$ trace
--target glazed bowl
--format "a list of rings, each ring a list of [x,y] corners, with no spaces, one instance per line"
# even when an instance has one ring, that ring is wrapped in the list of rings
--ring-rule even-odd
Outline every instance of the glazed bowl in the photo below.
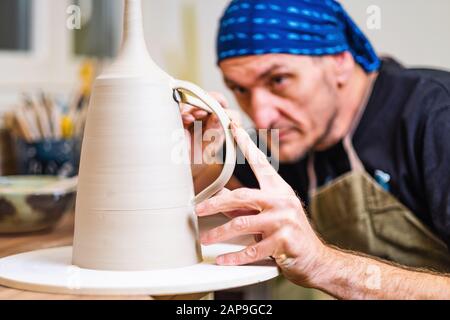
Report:
[[[5,177],[0,177],[0,234],[11,234],[38,231],[52,228],[60,221],[63,216],[69,212],[73,211],[76,193],[76,178],[62,178],[51,176],[9,176]]]

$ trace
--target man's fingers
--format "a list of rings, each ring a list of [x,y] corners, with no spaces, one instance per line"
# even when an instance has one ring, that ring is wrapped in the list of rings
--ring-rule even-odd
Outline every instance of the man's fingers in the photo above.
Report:
[[[224,109],[228,109],[229,105],[227,100],[223,94],[219,92],[209,92],[209,95],[219,102],[219,103]]]
[[[231,129],[232,133],[239,147],[247,160],[253,171],[260,185],[261,189],[265,189],[266,186],[275,187],[275,186],[284,187],[286,186],[286,182],[282,179],[268,161],[266,156],[254,143],[251,139],[247,132],[243,129],[238,127],[235,123],[231,123]]]
[[[259,213],[259,211],[258,210],[246,209],[239,209],[231,211],[227,212],[222,213],[229,218],[235,218],[241,216],[255,215]]]
[[[216,263],[220,265],[232,266],[239,265],[243,265],[253,263],[262,260],[273,255],[274,249],[275,244],[271,238],[269,237],[255,244],[249,246],[243,250],[238,252],[222,255],[216,258]]]
[[[244,216],[238,217],[233,219],[225,224],[215,228],[206,232],[201,235],[201,243],[207,245],[222,242],[232,239],[239,236],[253,234],[269,234],[273,228],[273,224],[271,223],[273,219],[272,216],[260,214],[262,215]]]
[[[219,121],[219,120],[215,114],[211,114],[207,120],[206,121],[206,125],[205,129],[207,129],[205,133],[207,135],[208,130],[216,130],[209,133],[211,134],[212,133],[213,135],[224,136],[223,131],[223,130]]]
[[[192,115],[197,119],[201,119],[206,118],[209,114],[208,112],[201,109],[196,109],[192,111]]]
[[[185,114],[190,113],[194,110],[194,107],[188,104],[184,103],[180,103],[179,107],[180,109],[181,114]]]
[[[180,107],[182,117],[190,115],[199,120],[205,118],[210,115],[207,111],[185,104],[182,104]]]
[[[182,119],[184,124],[190,124],[194,122],[195,121],[195,117],[191,114],[182,114]]]
[[[216,194],[215,196],[221,196],[227,194],[231,192],[232,191],[225,187],[223,188],[217,193]]]
[[[230,119],[233,120],[231,121],[237,124],[237,125],[241,125],[242,121],[241,113],[239,111],[230,109],[225,109],[225,111]]]
[[[267,204],[263,195],[262,195],[260,190],[243,188],[240,188],[227,193],[221,194],[206,200],[196,206],[196,212],[198,216],[208,216],[222,212],[226,213],[232,211],[246,209],[261,211]]]

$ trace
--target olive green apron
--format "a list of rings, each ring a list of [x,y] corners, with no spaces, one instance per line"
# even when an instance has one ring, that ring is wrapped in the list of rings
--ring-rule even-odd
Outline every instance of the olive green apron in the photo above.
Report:
[[[310,185],[310,212],[314,227],[326,242],[341,248],[360,252],[395,262],[406,266],[431,269],[443,272],[450,272],[450,256],[447,246],[415,216],[412,212],[386,191],[366,172],[351,143],[351,137],[347,137],[343,142],[351,164],[351,171],[319,189],[315,188],[316,179],[310,164],[308,169]]]
[[[349,133],[343,140],[343,145],[349,159],[351,171],[341,176],[322,187],[317,188],[317,180],[314,168],[314,156],[312,152],[308,159],[308,171],[310,204],[309,210],[314,228],[323,239],[328,243],[343,249],[359,252],[391,261],[406,266],[431,269],[442,272],[450,272],[450,254],[446,244],[431,231],[407,208],[388,192],[383,189],[365,170],[363,165],[356,153],[352,143],[353,134],[359,123],[371,93],[375,79],[372,79],[362,105]],[[287,283],[286,279],[280,278],[272,285],[273,297],[283,299],[297,299],[305,297],[305,289]]]

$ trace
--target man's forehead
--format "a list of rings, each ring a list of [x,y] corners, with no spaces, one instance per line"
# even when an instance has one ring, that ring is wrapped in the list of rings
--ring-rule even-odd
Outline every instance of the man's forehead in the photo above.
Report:
[[[221,62],[219,66],[226,82],[242,83],[244,80],[255,81],[280,69],[289,69],[296,66],[309,58],[306,56],[298,56],[287,54],[268,54],[266,55],[257,55],[238,57],[227,59]]]
[[[230,70],[246,68],[251,69],[259,69],[265,65],[270,64],[277,63],[281,64],[289,59],[291,55],[283,54],[267,54],[263,55],[253,55],[237,57],[230,58],[225,60],[220,63],[220,68]]]

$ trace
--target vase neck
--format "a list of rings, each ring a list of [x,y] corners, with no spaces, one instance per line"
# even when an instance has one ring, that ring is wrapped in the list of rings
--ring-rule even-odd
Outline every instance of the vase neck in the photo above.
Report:
[[[123,35],[123,39],[121,49],[121,54],[124,55],[134,55],[132,56],[140,55],[148,58],[148,54],[147,47],[145,41],[143,25],[142,12],[142,7],[141,0],[125,0],[124,3],[125,7]]]
[[[143,20],[142,11],[141,0],[124,0],[125,8],[123,38],[122,44],[119,55],[115,61],[103,72],[100,78],[105,79],[112,77],[137,76],[145,76],[149,79],[152,78],[154,82],[166,81],[170,78],[151,58],[147,48],[144,36]]]

